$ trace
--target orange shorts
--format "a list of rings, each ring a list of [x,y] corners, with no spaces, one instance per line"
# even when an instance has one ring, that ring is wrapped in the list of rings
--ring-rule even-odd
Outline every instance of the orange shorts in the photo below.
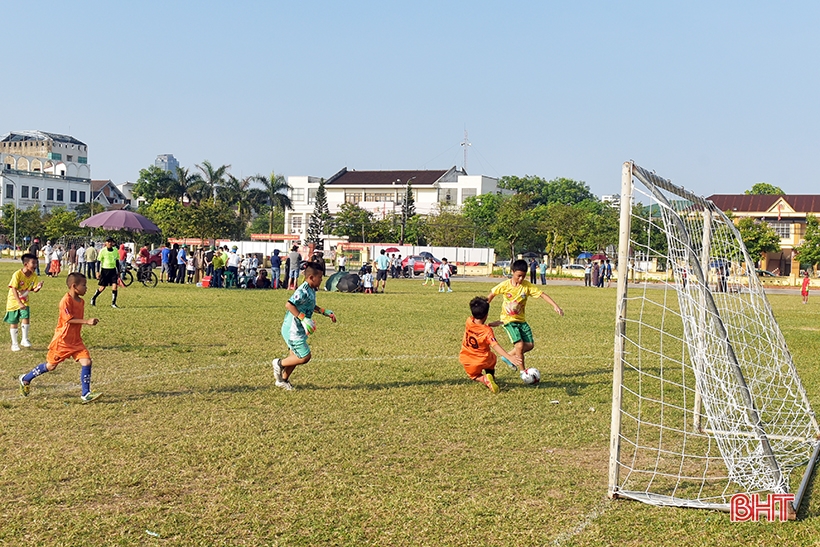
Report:
[[[487,360],[480,364],[476,364],[462,363],[465,371],[470,378],[474,380],[481,378],[485,370],[494,372],[497,361],[497,356],[491,352]]]
[[[47,363],[57,365],[69,358],[73,358],[76,362],[82,359],[91,359],[89,352],[85,346],[80,347],[60,347],[53,349],[49,349],[47,356]]]

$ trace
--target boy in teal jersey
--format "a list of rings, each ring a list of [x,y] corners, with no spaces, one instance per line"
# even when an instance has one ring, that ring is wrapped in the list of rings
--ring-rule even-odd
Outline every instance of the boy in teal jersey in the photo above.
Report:
[[[315,331],[315,323],[312,318],[315,311],[329,317],[335,324],[337,320],[335,315],[331,310],[327,310],[316,305],[316,290],[320,287],[323,275],[321,265],[309,261],[304,270],[305,280],[290,297],[285,306],[287,311],[281,329],[281,334],[289,349],[289,355],[283,359],[273,359],[273,366],[276,386],[288,390],[294,389],[289,380],[296,366],[308,363],[312,356],[306,338]]]
[[[38,259],[34,254],[26,253],[22,255],[23,267],[12,275],[9,285],[6,310],[4,322],[10,324],[11,346],[12,351],[20,351],[21,347],[31,347],[28,337],[30,316],[28,301],[29,292],[38,292],[42,287],[43,283],[39,281],[36,272],[38,268]],[[22,338],[19,345],[17,339],[18,327],[22,323]]]
[[[561,316],[565,313],[547,294],[542,292],[537,286],[524,279],[528,270],[526,260],[515,260],[512,265],[512,277],[500,283],[493,288],[487,298],[488,302],[492,301],[495,296],[501,295],[504,300],[500,319],[514,347],[510,354],[521,358],[521,364],[517,367],[507,359],[502,357],[503,361],[513,370],[517,369],[523,374],[526,370],[524,359],[524,354],[534,349],[534,340],[531,329],[525,318],[525,308],[528,297],[541,298],[553,306],[555,312]]]

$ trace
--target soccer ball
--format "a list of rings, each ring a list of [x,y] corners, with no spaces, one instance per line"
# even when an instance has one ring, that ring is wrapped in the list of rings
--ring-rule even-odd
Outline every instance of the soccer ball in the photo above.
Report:
[[[522,380],[525,384],[533,385],[538,384],[541,378],[540,371],[535,368],[529,368],[526,370],[521,372],[520,376]]]

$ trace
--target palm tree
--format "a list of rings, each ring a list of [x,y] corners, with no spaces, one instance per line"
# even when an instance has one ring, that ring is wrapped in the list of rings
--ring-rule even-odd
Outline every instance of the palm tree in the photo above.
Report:
[[[202,172],[202,183],[197,189],[191,197],[196,203],[208,197],[208,194],[212,194],[215,201],[216,200],[218,189],[224,185],[226,174],[231,165],[223,165],[215,169],[208,160],[204,160],[201,165],[197,164],[196,168]]]
[[[173,189],[174,197],[181,203],[185,202],[186,197],[189,201],[193,201],[192,195],[202,186],[203,182],[202,176],[197,173],[189,174],[188,168],[176,167],[176,179],[174,180]]]
[[[284,176],[272,172],[267,178],[261,175],[257,175],[251,178],[262,185],[262,189],[252,189],[252,200],[259,204],[266,204],[270,206],[269,215],[269,228],[268,233],[272,233],[274,209],[279,208],[284,211],[293,209],[292,202],[288,194],[292,188],[286,181]]]
[[[223,184],[223,198],[229,203],[237,207],[237,215],[245,226],[250,220],[251,212],[255,209],[259,209],[259,201],[252,191],[251,185],[253,181],[258,180],[258,176],[250,176],[239,179],[232,175],[228,175],[227,181]]]

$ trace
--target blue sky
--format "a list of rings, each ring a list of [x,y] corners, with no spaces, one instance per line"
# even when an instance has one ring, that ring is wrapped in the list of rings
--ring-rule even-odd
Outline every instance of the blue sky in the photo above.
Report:
[[[470,142],[467,169],[470,174],[565,177],[583,181],[598,195],[619,192],[621,163],[630,159],[700,194],[743,192],[757,182],[769,182],[791,193],[820,193],[820,164],[817,159],[820,91],[820,2],[692,1],[441,2],[328,1],[134,2],[44,0],[3,5],[4,76],[0,106],[0,131],[35,129],[70,134],[88,144],[93,177],[132,182],[160,153],[173,153],[186,168],[207,159],[214,165],[231,164],[235,176],[271,173],[328,177],[341,169],[445,169],[463,162],[461,142],[466,128]]]

